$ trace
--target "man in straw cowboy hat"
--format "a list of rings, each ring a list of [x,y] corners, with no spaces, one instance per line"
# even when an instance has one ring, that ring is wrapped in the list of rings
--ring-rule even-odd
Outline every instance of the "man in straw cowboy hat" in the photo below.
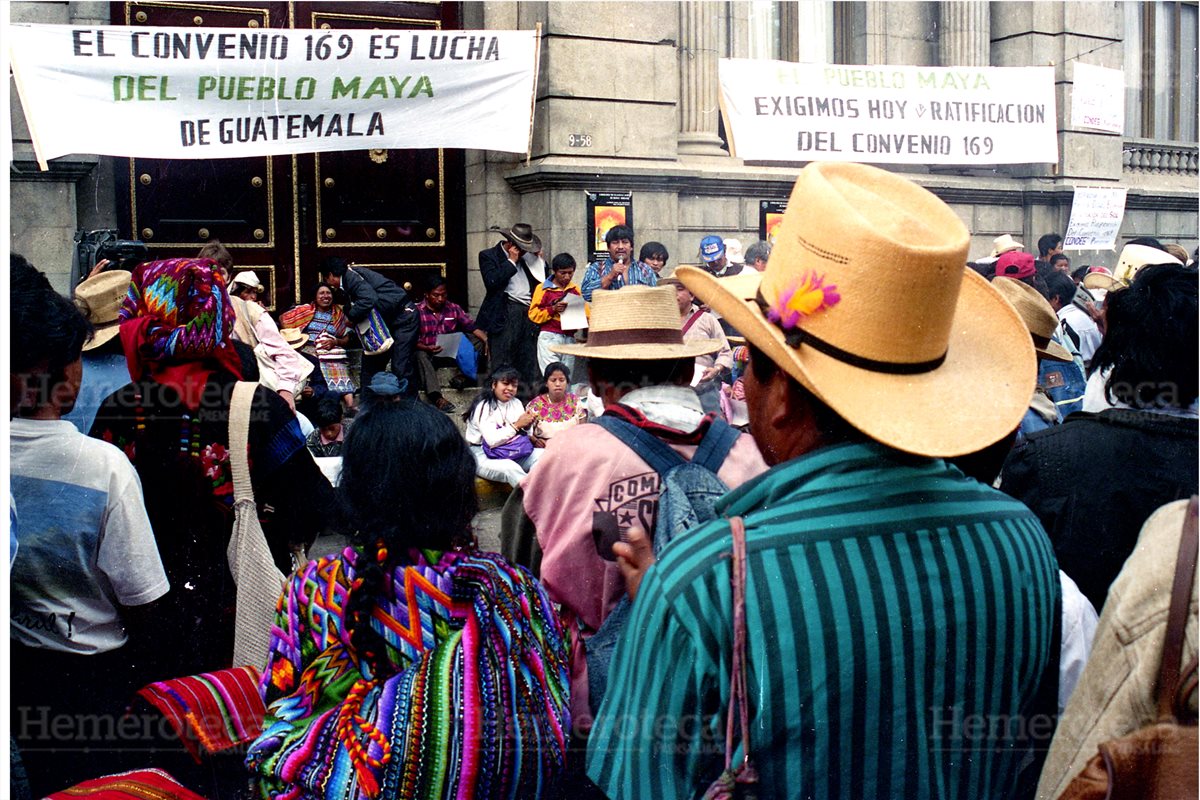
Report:
[[[119,308],[128,291],[132,274],[125,270],[108,270],[89,277],[77,286],[74,294],[75,304],[93,326],[94,336],[83,346],[81,383],[74,407],[61,418],[76,426],[81,433],[88,434],[99,407],[108,395],[128,383],[129,375],[125,357],[119,338]]]
[[[536,353],[539,328],[528,319],[528,310],[534,289],[545,280],[544,267],[534,270],[526,256],[535,256],[542,251],[542,242],[528,223],[518,223],[507,229],[494,226],[490,229],[503,237],[492,247],[479,252],[478,257],[486,292],[476,321],[479,329],[485,331],[489,339],[487,350],[491,365],[507,364],[516,368],[521,376],[523,396],[531,396],[533,387],[539,376]]]
[[[767,270],[719,280],[694,267],[675,273],[745,336],[751,354],[744,385],[752,433],[771,469],[717,501],[719,516],[744,518],[749,728],[738,752],[754,760],[763,784],[775,797],[1007,797],[1017,792],[1026,753],[1018,731],[1001,736],[960,724],[963,719],[1016,720],[1054,711],[1053,675],[1058,662],[1059,589],[1053,552],[1043,529],[1021,504],[963,475],[943,458],[979,451],[1015,429],[1034,389],[1036,364],[1029,333],[1011,305],[965,264],[970,235],[954,212],[930,192],[890,172],[851,163],[813,163],[800,172]],[[733,615],[730,586],[731,523],[720,518],[689,532],[664,550],[649,572],[639,531],[618,548],[635,600],[592,737],[588,775],[613,797],[682,796],[703,787],[722,769],[721,727],[730,708]],[[686,720],[663,737],[654,720]]]
[[[593,636],[625,593],[625,583],[610,551],[599,552],[593,528],[625,533],[636,524],[653,530],[660,488],[659,476],[649,463],[616,435],[597,423],[573,427],[552,437],[536,467],[510,497],[501,539],[504,555],[540,571],[540,577],[552,600],[562,605],[572,639],[572,712],[578,731],[590,727],[588,666],[584,659],[583,641]],[[592,391],[604,400],[605,414],[647,432],[689,461],[709,430],[728,429],[704,413],[695,391],[689,386],[696,357],[716,352],[722,344],[716,340],[684,342],[674,288],[631,287],[620,292],[597,292],[593,300],[589,338],[586,344],[552,346],[553,352],[586,357]],[[751,437],[738,435],[716,474],[726,486],[736,486],[767,469]]]

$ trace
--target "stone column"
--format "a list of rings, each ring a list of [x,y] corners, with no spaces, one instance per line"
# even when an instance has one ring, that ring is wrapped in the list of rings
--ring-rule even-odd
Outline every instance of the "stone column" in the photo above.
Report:
[[[872,65],[882,65],[888,63],[887,52],[887,40],[889,35],[888,20],[888,3],[877,0],[871,0],[864,4],[865,18],[865,63]]]
[[[983,67],[990,66],[990,13],[988,0],[964,0],[960,2],[944,2],[938,4],[940,29],[939,58],[941,66],[964,66]]]
[[[718,135],[718,97],[719,19],[721,4],[712,0],[688,0],[679,4],[680,26],[679,55],[680,77],[678,154],[683,155],[723,156],[728,154],[721,148],[721,141]]]

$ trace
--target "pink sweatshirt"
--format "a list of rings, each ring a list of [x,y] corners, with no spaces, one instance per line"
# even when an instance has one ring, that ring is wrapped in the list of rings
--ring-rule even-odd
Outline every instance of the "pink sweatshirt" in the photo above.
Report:
[[[551,439],[536,468],[522,482],[525,513],[535,526],[542,554],[540,578],[551,599],[563,607],[563,621],[572,638],[572,716],[586,727],[590,725],[586,663],[579,631],[589,636],[596,631],[626,590],[617,562],[606,561],[597,554],[592,534],[593,511],[615,512],[622,533],[636,522],[653,536],[659,489],[659,476],[629,448],[597,424],[584,424],[567,430]],[[744,433],[732,448],[717,476],[732,489],[768,469],[753,439]],[[671,446],[689,460],[697,447],[692,445]]]

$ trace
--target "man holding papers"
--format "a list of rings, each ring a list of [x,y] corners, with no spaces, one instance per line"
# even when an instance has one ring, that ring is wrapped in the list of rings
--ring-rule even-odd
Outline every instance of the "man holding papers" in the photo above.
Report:
[[[452,361],[457,354],[457,346],[461,338],[458,333],[472,333],[486,345],[488,340],[486,331],[482,330],[460,305],[447,300],[446,280],[439,275],[434,275],[427,280],[424,298],[417,306],[419,317],[419,332],[416,347],[416,366],[418,385],[426,394],[427,401],[443,412],[452,413],[457,409],[454,404],[442,396],[434,362],[435,358]]]

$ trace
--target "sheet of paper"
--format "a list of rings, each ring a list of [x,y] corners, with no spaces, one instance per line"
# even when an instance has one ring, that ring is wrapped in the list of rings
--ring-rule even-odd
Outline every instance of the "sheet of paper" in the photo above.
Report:
[[[690,385],[694,387],[699,384],[706,369],[698,363],[694,364],[694,373]]]
[[[435,354],[440,357],[455,359],[463,336],[460,332],[446,334],[438,334],[436,344],[442,348],[441,352]]]
[[[563,299],[567,303],[567,307],[562,313],[560,319],[561,328],[567,331],[585,329],[589,327],[585,312],[585,302],[581,296],[573,294],[566,294]]]

